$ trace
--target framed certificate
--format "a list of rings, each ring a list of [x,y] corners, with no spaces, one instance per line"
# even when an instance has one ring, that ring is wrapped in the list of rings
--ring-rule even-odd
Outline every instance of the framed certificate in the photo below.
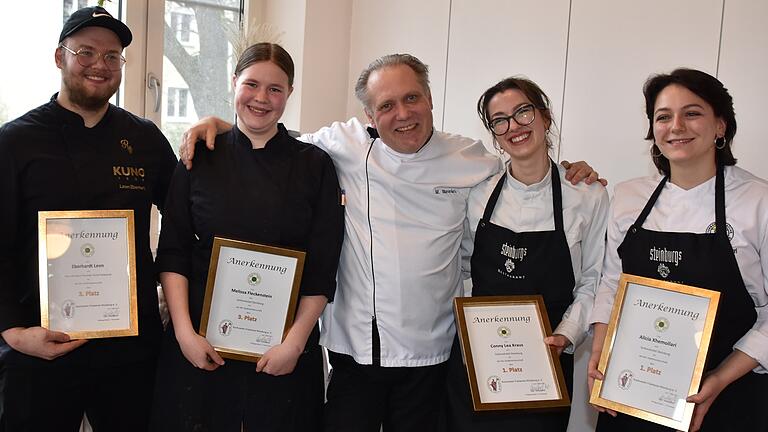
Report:
[[[689,396],[698,392],[719,300],[719,292],[622,273],[598,368],[604,375],[603,381],[595,380],[589,403],[607,408],[675,429],[688,430],[695,404],[684,401]]]
[[[64,332],[74,339],[87,339],[138,335],[135,250],[134,210],[94,210],[90,211],[42,211],[38,213],[38,241],[41,326],[52,330]]]
[[[305,256],[304,252],[215,237],[211,258],[199,333],[224,357],[255,362],[272,347],[281,343],[293,322]]]
[[[454,306],[463,357],[469,379],[474,411],[564,407],[570,404],[569,398],[556,349],[545,344],[542,339],[552,334],[542,296],[515,296],[454,298]]]

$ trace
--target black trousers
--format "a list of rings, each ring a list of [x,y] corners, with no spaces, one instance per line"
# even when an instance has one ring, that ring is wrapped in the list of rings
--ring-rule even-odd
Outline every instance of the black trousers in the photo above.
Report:
[[[287,375],[275,376],[255,371],[256,363],[225,359],[225,364],[212,372],[195,368],[183,355],[170,327],[165,338],[159,361],[150,431],[162,432],[252,432],[319,432],[322,427],[322,416],[324,381],[321,349],[318,345],[308,346],[306,351],[300,356],[293,372]]]
[[[430,432],[436,430],[440,403],[445,386],[447,363],[421,367],[384,367],[358,364],[351,356],[329,352],[330,362],[333,368],[328,389],[324,415],[326,432],[348,431],[353,432],[379,432],[382,425],[384,432],[402,432],[409,431]]]
[[[95,432],[124,432],[146,431],[148,427],[156,365],[155,359],[118,366],[60,366],[54,362],[42,367],[36,366],[0,366],[0,432],[41,431],[77,432],[85,413]]]

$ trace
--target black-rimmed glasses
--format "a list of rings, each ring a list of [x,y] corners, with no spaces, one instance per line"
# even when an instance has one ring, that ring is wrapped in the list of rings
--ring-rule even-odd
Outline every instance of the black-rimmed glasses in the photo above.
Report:
[[[535,119],[535,106],[529,103],[521,106],[513,112],[512,116],[499,117],[493,118],[488,122],[488,126],[493,135],[497,136],[501,136],[507,133],[510,128],[510,119],[520,126],[526,126],[532,123]]]
[[[99,58],[103,58],[105,64],[109,70],[116,71],[120,70],[126,62],[126,59],[121,54],[113,52],[103,53],[87,48],[81,48],[75,51],[60,43],[59,47],[64,49],[76,57],[79,64],[83,67],[90,67],[98,62]]]

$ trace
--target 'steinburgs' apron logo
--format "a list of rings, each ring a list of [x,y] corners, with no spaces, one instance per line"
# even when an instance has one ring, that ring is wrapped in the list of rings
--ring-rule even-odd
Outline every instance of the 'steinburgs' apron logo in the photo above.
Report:
[[[515,270],[515,265],[513,261],[512,260],[508,258],[505,263],[505,267],[508,273],[510,273]]]
[[[726,234],[729,241],[733,240],[734,232],[733,228],[730,223],[726,223]],[[706,231],[707,234],[713,234],[715,233],[717,228],[716,226],[716,222],[713,222],[707,226]]]
[[[519,247],[505,243],[501,245],[500,256],[507,257],[503,265],[503,269],[499,268],[497,271],[501,274],[516,279],[521,279],[525,277],[524,275],[513,276],[511,275],[517,266],[514,261],[515,260],[522,262],[527,254],[527,248]],[[506,270],[506,273],[503,271]]]
[[[668,267],[663,263],[660,263],[657,269],[658,272],[661,277],[666,278],[669,276],[670,271]]]
[[[657,269],[658,274],[663,278],[667,278],[671,272],[670,268],[667,264],[672,265],[673,263],[676,268],[683,259],[683,252],[678,250],[670,250],[663,248],[651,247],[649,251],[649,260],[655,262],[659,262]]]

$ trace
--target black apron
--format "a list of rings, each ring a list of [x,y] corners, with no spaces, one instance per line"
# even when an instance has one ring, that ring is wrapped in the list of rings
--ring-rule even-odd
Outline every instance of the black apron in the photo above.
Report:
[[[554,231],[522,232],[518,233],[491,223],[490,220],[506,178],[506,172],[499,180],[486,205],[482,219],[478,223],[471,263],[473,287],[473,296],[528,295],[542,294],[553,330],[559,324],[564,313],[573,301],[573,291],[575,283],[569,248],[563,226],[561,183],[557,166],[551,161],[551,177],[555,226]],[[474,413],[469,384],[458,341],[455,337],[450,357],[445,412],[446,431],[498,431],[511,426],[519,430],[554,431],[566,431],[570,412],[569,408],[553,411],[521,410]],[[562,355],[560,359],[569,394],[572,390],[573,355]],[[505,245],[508,252],[514,247],[513,257],[499,253]]]
[[[718,165],[715,184],[715,197],[716,229],[714,234],[663,232],[645,230],[642,226],[667,182],[667,176],[661,181],[635,222],[629,229],[618,251],[624,273],[681,283],[718,291],[721,295],[704,372],[714,369],[731,353],[733,345],[753,326],[756,320],[755,306],[745,287],[726,229],[724,174],[724,166]],[[705,418],[701,431],[768,431],[766,411],[768,400],[768,377],[750,372],[723,390],[710,408]],[[599,417],[597,431],[674,431],[672,429],[619,413],[616,419],[602,412]],[[682,258],[677,262],[659,262],[650,260],[650,252],[653,248],[682,252]]]

